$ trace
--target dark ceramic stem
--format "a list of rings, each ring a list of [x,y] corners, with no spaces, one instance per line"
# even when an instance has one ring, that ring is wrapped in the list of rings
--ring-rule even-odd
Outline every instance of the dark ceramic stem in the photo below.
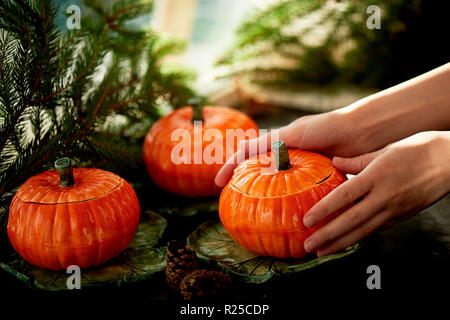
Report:
[[[75,185],[75,183],[73,173],[73,168],[72,168],[70,159],[66,157],[59,159],[55,161],[54,165],[60,176],[60,186],[67,187],[71,187]]]
[[[288,150],[284,142],[282,141],[275,141],[277,142],[272,143],[272,148],[271,146],[272,153],[275,159],[276,165],[277,170],[279,171],[283,170],[287,170],[291,168]]]
[[[195,105],[191,107],[193,108],[193,113],[192,122],[197,121],[203,121],[203,107],[199,105]]]
[[[189,101],[190,104],[193,110],[192,122],[197,121],[203,121],[203,107],[201,104],[201,99],[199,98],[191,98]]]

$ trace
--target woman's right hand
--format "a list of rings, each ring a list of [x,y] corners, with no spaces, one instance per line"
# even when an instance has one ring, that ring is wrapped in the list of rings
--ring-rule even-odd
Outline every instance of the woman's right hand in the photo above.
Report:
[[[340,156],[349,157],[356,156],[367,151],[366,149],[359,147],[358,142],[359,131],[357,127],[359,124],[350,120],[349,114],[334,111],[321,114],[302,117],[294,121],[288,125],[272,131],[255,139],[241,141],[236,153],[226,161],[216,176],[215,182],[219,186],[224,186],[228,181],[232,174],[235,167],[243,160],[256,154],[265,153],[270,149],[272,142],[279,140],[283,140],[288,147],[308,150],[320,152],[328,156]]]
[[[393,142],[398,141],[419,132],[437,130],[450,130],[449,108],[450,94],[450,62],[442,66],[410,80],[360,100],[342,109],[322,114],[303,117],[282,128],[253,140],[248,140],[241,143],[236,153],[226,161],[218,173],[215,180],[217,185],[224,186],[232,174],[239,161],[256,154],[267,152],[274,140],[283,140],[288,147],[315,151],[330,156],[353,157],[378,150]]]

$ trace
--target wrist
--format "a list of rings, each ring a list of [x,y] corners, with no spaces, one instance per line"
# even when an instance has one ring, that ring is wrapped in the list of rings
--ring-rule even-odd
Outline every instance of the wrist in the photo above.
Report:
[[[389,121],[384,117],[380,117],[377,110],[377,103],[373,96],[369,96],[358,101],[344,108],[336,110],[336,113],[340,118],[349,141],[351,141],[357,155],[374,151],[388,144],[383,142],[380,138],[382,138],[383,128]]]
[[[435,143],[434,144],[434,148],[435,160],[437,165],[442,173],[443,181],[444,185],[444,189],[447,193],[450,192],[450,168],[449,164],[450,154],[450,131],[438,131],[432,133],[435,135],[434,139]]]

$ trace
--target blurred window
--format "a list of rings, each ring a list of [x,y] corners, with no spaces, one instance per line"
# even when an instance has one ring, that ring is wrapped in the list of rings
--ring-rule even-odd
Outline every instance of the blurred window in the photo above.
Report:
[[[221,54],[232,42],[235,30],[246,14],[257,6],[262,6],[267,4],[271,0],[161,0],[157,0],[155,7],[153,26],[156,30],[176,38],[180,38],[187,41],[187,50],[180,58],[180,62],[193,69],[198,73],[197,87],[200,89],[211,83],[214,77],[213,70],[214,63]]]

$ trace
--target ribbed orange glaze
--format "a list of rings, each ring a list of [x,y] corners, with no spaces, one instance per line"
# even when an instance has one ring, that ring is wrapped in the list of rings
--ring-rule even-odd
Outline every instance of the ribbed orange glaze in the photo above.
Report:
[[[231,155],[236,151],[238,139],[227,148],[226,139],[222,139],[223,157],[215,163],[206,163],[204,158],[200,164],[194,164],[194,144],[201,145],[202,155],[208,147],[212,148],[212,140],[204,135],[208,129],[215,129],[225,138],[227,129],[254,129],[257,135],[258,126],[250,118],[243,113],[230,108],[205,106],[203,110],[202,136],[194,136],[194,126],[191,120],[193,113],[191,107],[179,108],[155,123],[147,135],[143,147],[143,156],[148,171],[153,181],[166,191],[176,194],[192,197],[214,196],[220,194],[220,188],[215,185],[214,178],[221,166],[225,162],[227,154]],[[187,144],[186,150],[191,150],[191,163],[174,163],[171,159],[173,147],[180,144],[179,140],[172,141],[172,133],[177,129],[186,129],[191,139],[182,141]]]
[[[101,264],[116,256],[127,248],[134,236],[139,222],[140,208],[136,194],[128,182],[113,173],[97,169],[78,169],[74,168],[75,187],[65,187],[59,186],[59,174],[55,171],[46,171],[27,180],[20,188],[13,198],[10,208],[7,230],[10,241],[15,250],[28,262],[42,268],[56,270],[64,269],[71,265],[77,265],[84,268]]]
[[[260,255],[284,258],[300,258],[307,254],[303,246],[304,240],[316,230],[339,214],[342,210],[328,217],[312,228],[306,228],[303,224],[303,216],[310,208],[327,194],[347,179],[338,169],[334,168],[330,159],[322,155],[306,151],[290,149],[289,154],[292,168],[284,171],[277,171],[268,164],[271,154],[263,155],[249,159],[241,163],[235,170],[232,178],[222,191],[219,202],[219,214],[222,223],[234,240],[247,249]]]

